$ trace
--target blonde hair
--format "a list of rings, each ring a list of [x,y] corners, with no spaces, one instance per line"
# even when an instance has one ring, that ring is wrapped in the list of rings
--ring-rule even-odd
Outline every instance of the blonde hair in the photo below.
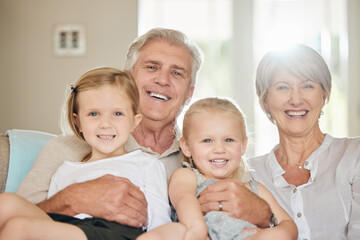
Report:
[[[104,67],[94,69],[87,72],[82,75],[71,88],[71,92],[67,99],[66,104],[66,115],[68,126],[75,135],[82,140],[86,141],[85,140],[83,135],[75,122],[73,113],[77,114],[79,110],[78,98],[78,94],[84,91],[101,87],[107,85],[112,85],[120,87],[121,93],[125,94],[130,102],[134,115],[138,114],[139,110],[139,95],[137,87],[135,82],[132,76],[129,72],[125,71],[121,71],[114,68]],[[92,153],[90,152],[83,157],[82,161],[86,161],[90,158]]]
[[[247,139],[247,130],[246,123],[244,115],[241,110],[236,104],[229,100],[215,97],[210,98],[205,98],[197,101],[191,105],[187,111],[184,116],[183,123],[183,137],[186,142],[191,132],[196,131],[191,128],[194,115],[206,112],[211,112],[215,111],[221,113],[230,113],[239,120],[239,122],[241,129],[241,138],[244,143]],[[244,181],[246,177],[245,175],[246,169],[243,159],[241,159],[239,166],[234,172],[232,178],[237,179]],[[188,157],[182,154],[183,161],[189,163],[192,168],[197,168],[191,157]]]

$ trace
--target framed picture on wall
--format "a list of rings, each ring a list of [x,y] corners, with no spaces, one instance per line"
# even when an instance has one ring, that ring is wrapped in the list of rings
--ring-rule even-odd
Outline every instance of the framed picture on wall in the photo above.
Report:
[[[54,56],[84,56],[86,53],[86,40],[85,29],[82,24],[57,24],[54,29]]]

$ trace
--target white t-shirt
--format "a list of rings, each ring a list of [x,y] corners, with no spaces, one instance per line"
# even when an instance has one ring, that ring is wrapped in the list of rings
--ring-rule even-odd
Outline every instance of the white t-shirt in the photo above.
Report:
[[[294,220],[299,230],[299,239],[333,240],[349,239],[360,239],[360,138],[334,138],[329,135],[326,135],[321,145],[309,157],[304,164],[304,168],[309,170],[311,175],[308,183],[302,185],[297,187],[289,184],[282,176],[285,172],[279,164],[274,154],[274,150],[279,146],[274,147],[273,151],[263,156],[248,159],[248,163],[251,168],[255,170],[253,174],[255,179],[263,184],[266,188],[270,190],[278,202],[288,213]]]
[[[84,182],[90,180],[95,179],[107,174],[126,178],[134,184],[138,186],[145,196],[148,204],[148,223],[147,228],[148,230],[166,223],[171,222],[170,213],[171,215],[168,197],[166,173],[164,166],[157,158],[139,150],[138,150],[116,157],[86,163],[65,161],[56,171],[51,180],[48,194],[48,198],[70,185],[74,183]],[[79,214],[75,216],[82,219],[91,216],[86,214]]]

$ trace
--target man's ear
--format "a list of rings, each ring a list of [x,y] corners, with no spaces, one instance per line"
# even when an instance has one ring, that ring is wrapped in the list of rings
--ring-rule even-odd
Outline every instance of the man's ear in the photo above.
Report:
[[[136,114],[134,117],[134,124],[131,131],[132,133],[134,130],[141,121],[143,117],[143,115],[141,114]]]
[[[188,92],[187,96],[184,103],[183,102],[183,107],[190,104],[190,102],[194,92],[194,87],[190,87],[189,91]]]
[[[183,153],[186,157],[191,157],[191,152],[189,147],[186,141],[182,136],[180,139],[180,143],[181,149]]]
[[[76,113],[73,113],[73,117],[75,124],[78,128],[81,133],[82,131],[82,130],[80,122],[78,117]]]
[[[195,88],[193,85],[192,87],[190,87],[188,94],[188,98],[191,99],[193,95],[194,91],[194,87]]]

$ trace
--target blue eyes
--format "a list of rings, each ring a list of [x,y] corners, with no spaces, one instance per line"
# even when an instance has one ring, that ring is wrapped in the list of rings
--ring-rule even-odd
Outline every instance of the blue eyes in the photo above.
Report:
[[[152,65],[148,65],[147,67],[146,65],[146,68],[152,71],[155,71],[159,69],[157,66]],[[173,71],[173,72],[170,73],[177,76],[183,76],[183,73],[177,71]]]
[[[173,74],[178,76],[182,76],[182,74],[178,72],[173,72]]]
[[[148,66],[147,68],[152,70],[156,70],[157,68],[154,66]]]
[[[233,142],[234,140],[230,138],[228,138],[224,140],[226,141],[224,142],[230,143],[228,142]],[[213,141],[210,139],[206,139],[202,141],[205,143],[210,143]]]
[[[281,91],[287,90],[290,88],[287,86],[278,86],[277,89]],[[305,85],[302,87],[305,89],[310,89],[314,88],[313,85],[309,84]]]
[[[94,117],[96,117],[100,115],[96,112],[91,112],[89,115],[89,116]],[[113,115],[118,116],[123,116],[123,113],[121,112],[117,112]]]

